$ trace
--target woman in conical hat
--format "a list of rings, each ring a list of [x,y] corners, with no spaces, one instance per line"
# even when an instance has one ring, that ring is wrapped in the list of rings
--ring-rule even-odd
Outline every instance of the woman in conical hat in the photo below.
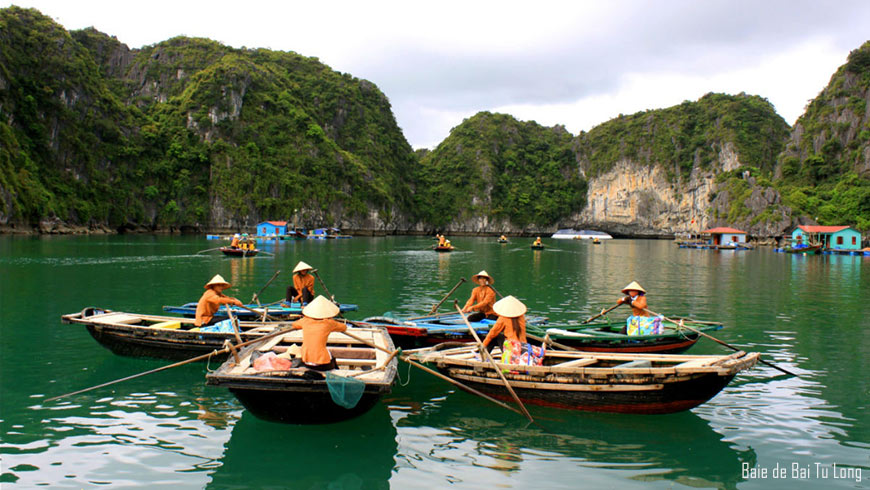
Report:
[[[311,266],[301,260],[293,270],[293,283],[287,287],[285,298],[286,303],[297,302],[307,304],[313,300],[315,295],[314,286],[314,277],[308,272],[314,270]]]
[[[503,344],[505,340],[515,341],[523,343],[527,343],[526,334],[526,324],[525,315],[527,308],[523,303],[513,296],[509,295],[495,303],[493,307],[498,316],[496,323],[492,327],[483,342],[484,349],[493,341],[493,347]]]
[[[626,326],[621,332],[630,335],[645,335],[662,333],[661,317],[654,317],[648,312],[647,307],[648,306],[645,289],[635,281],[633,281],[621,290],[626,296],[618,300],[616,304],[626,304],[630,306],[633,314],[626,319]]]
[[[238,299],[224,295],[223,291],[231,287],[231,284],[226,281],[221,275],[217,274],[204,286],[206,290],[201,297],[197,305],[195,316],[195,326],[198,327],[212,323],[215,314],[219,309],[222,304],[241,306],[243,304]]]
[[[471,277],[472,281],[479,286],[474,288],[462,311],[466,313],[473,311],[475,312],[468,316],[468,320],[474,322],[480,321],[485,318],[495,320],[497,317],[492,307],[496,299],[495,291],[489,285],[494,283],[494,280],[484,269]]]
[[[646,291],[635,281],[633,281],[621,290],[626,296],[618,300],[616,304],[627,304],[631,306],[633,315],[640,316],[650,316],[645,310],[647,307],[647,303],[645,295]]]
[[[340,313],[339,308],[321,294],[302,309],[303,318],[293,323],[292,328],[303,330],[303,340],[300,360],[295,363],[294,367],[304,366],[310,369],[325,371],[338,368],[335,360],[328,351],[327,346],[328,337],[331,332],[343,332],[347,330],[347,325],[331,319]]]

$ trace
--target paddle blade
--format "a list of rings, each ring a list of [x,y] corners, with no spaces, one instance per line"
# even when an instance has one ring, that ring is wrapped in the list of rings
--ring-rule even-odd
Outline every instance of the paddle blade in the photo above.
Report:
[[[328,389],[333,402],[342,407],[348,409],[354,408],[362,397],[366,385],[364,381],[354,378],[340,376],[329,371],[326,374],[326,380]]]

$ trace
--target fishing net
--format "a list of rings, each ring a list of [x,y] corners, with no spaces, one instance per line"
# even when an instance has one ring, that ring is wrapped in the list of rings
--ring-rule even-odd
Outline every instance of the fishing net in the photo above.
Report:
[[[351,409],[355,407],[361,398],[365,389],[366,385],[364,381],[354,378],[340,376],[330,371],[326,372],[326,380],[328,389],[333,402],[342,407],[347,409]]]

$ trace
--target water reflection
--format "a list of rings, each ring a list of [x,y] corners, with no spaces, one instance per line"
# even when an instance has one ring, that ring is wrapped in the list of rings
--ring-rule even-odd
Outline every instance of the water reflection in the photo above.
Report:
[[[536,407],[534,413],[539,425],[529,425],[519,416],[463,392],[455,392],[428,399],[424,402],[414,401],[417,389],[389,400],[399,433],[399,453],[398,474],[391,482],[400,486],[413,482],[427,486],[438,486],[448,482],[488,482],[493,486],[533,486],[544,477],[548,487],[577,487],[576,472],[567,468],[583,467],[583,485],[624,487],[631,482],[667,481],[690,486],[713,488],[735,488],[741,481],[741,463],[756,465],[757,456],[753,448],[734,448],[708,421],[692,412],[661,416],[634,417],[610,414],[587,414]],[[489,469],[490,473],[480,473],[480,469]]]
[[[213,473],[207,488],[248,488],[254,486],[261,488],[387,488],[394,467],[397,448],[396,430],[384,405],[378,405],[361,417],[341,423],[322,425],[290,425],[265,422],[245,412],[234,426],[218,468]]]

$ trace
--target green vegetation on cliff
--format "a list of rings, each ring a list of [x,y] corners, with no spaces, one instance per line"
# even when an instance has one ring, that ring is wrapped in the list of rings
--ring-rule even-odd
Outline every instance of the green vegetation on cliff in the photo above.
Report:
[[[521,122],[508,115],[480,112],[454,128],[446,139],[433,150],[422,157],[418,177],[417,209],[423,220],[436,226],[443,226],[454,220],[465,220],[480,216],[509,220],[513,225],[522,226],[532,223],[540,226],[551,224],[581,209],[585,202],[586,181],[579,175],[571,146],[573,137],[562,127],[543,127],[534,122]]]
[[[231,48],[206,39],[177,38],[132,52],[119,42],[90,28],[70,34],[40,12],[13,7],[0,10],[0,216],[1,222],[30,224],[47,217],[57,217],[70,223],[127,226],[227,225],[292,216],[294,208],[325,222],[344,217],[364,217],[371,208],[388,217],[395,211],[410,214],[411,194],[410,176],[416,157],[395,122],[388,100],[372,83],[333,71],[318,61],[292,53]]]
[[[806,112],[798,119],[792,140],[778,162],[781,179],[775,183],[782,194],[784,203],[792,208],[796,214],[805,214],[824,224],[843,224],[854,225],[863,230],[870,230],[870,121],[867,110],[867,104],[870,97],[870,41],[851,52],[847,60],[832,77],[828,85],[809,105]]]
[[[729,142],[744,165],[772,170],[776,155],[782,151],[789,127],[766,99],[745,94],[731,95],[710,93],[695,102],[686,101],[679,105],[664,109],[646,111],[627,116],[623,115],[595,127],[577,138],[578,155],[589,178],[606,173],[619,159],[628,159],[648,165],[662,165],[673,180],[685,179],[694,168],[708,169]]]

